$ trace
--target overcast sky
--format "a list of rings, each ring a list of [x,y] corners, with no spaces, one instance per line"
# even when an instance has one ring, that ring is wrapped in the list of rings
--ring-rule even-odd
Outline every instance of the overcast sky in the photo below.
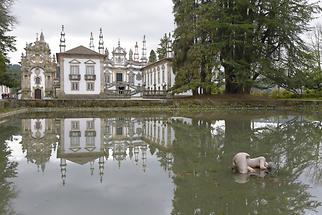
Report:
[[[37,33],[44,32],[45,39],[49,44],[53,54],[59,51],[59,44],[61,25],[65,25],[67,51],[79,45],[89,46],[90,31],[94,33],[94,40],[96,51],[98,47],[98,42],[99,28],[102,27],[104,36],[104,46],[108,48],[109,52],[117,45],[119,38],[122,45],[128,52],[130,48],[134,49],[135,42],[139,42],[139,50],[141,56],[142,40],[144,35],[146,35],[147,41],[148,55],[151,49],[156,49],[163,34],[174,31],[174,18],[172,12],[172,0],[15,0],[12,10],[12,14],[16,17],[18,21],[12,34],[17,37],[17,52],[8,54],[12,63],[18,63],[25,46],[27,42],[30,43],[35,41]],[[321,23],[321,18],[313,22],[315,23]],[[309,0],[311,2],[317,0]]]
[[[139,43],[140,55],[142,46],[143,35],[146,35],[148,52],[152,49],[156,49],[161,37],[167,32],[172,32],[174,28],[174,20],[172,12],[172,0],[16,0],[11,12],[16,17],[18,21],[12,34],[16,36],[17,42],[16,41],[17,52],[8,54],[12,63],[18,63],[27,41],[29,43],[36,41],[36,33],[44,32],[46,42],[48,42],[53,54],[59,51],[59,44],[61,25],[65,25],[66,41],[67,50],[75,47],[79,45],[89,46],[90,31],[94,33],[95,50],[98,48],[98,44],[99,28],[102,27],[104,36],[104,46],[108,48],[110,52],[117,44],[120,38],[121,44],[128,51],[131,47],[133,50],[136,41]]]

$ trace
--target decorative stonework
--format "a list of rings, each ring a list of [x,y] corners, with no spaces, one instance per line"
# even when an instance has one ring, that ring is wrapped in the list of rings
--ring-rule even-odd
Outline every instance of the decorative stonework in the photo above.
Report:
[[[22,78],[21,83],[22,95],[22,99],[36,99],[51,98],[55,96],[54,84],[53,84],[56,77],[56,69],[57,67],[55,57],[51,57],[51,52],[48,44],[45,42],[43,33],[41,33],[39,40],[37,36],[36,42],[27,44],[26,43],[25,54],[22,54],[21,62],[22,68]]]
[[[125,49],[121,46],[119,41],[117,46],[112,52],[112,56],[111,60],[107,55],[104,64],[105,86],[105,93],[109,96],[129,97],[132,96],[141,97],[141,90],[142,83],[141,79],[142,75],[142,71],[141,70],[147,63],[139,60],[138,55],[138,48],[136,43],[136,53],[134,54],[132,50],[130,50],[127,59],[127,53]]]

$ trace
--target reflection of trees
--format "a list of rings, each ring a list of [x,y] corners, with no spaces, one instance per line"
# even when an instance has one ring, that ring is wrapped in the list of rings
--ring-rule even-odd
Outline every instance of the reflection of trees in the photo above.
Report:
[[[222,137],[213,137],[208,125],[199,122],[191,126],[173,122],[176,138],[173,151],[174,161],[172,169],[175,175],[174,180],[176,186],[172,215],[181,214],[304,214],[304,210],[313,210],[321,204],[312,200],[312,195],[307,191],[308,187],[297,180],[305,168],[316,162],[316,158],[322,133],[320,123],[312,123],[293,121],[275,128],[271,127],[253,130],[251,128],[251,119],[241,117],[237,120],[231,119],[225,119],[225,132],[216,133]],[[253,155],[265,154],[265,156],[270,155],[271,160],[281,164],[277,178],[269,175],[265,178],[250,178],[248,183],[242,184],[235,183],[230,169],[232,154],[243,149]],[[224,147],[219,141],[224,141]]]
[[[10,206],[10,203],[11,199],[15,198],[16,194],[13,184],[10,180],[11,178],[16,177],[16,173],[17,163],[9,160],[11,153],[5,141],[6,140],[10,139],[11,135],[18,131],[18,128],[9,124],[11,125],[1,125],[0,132],[0,214],[14,214],[14,212]]]
[[[303,171],[305,169],[310,172],[311,181],[317,183],[322,183],[322,150],[321,146],[322,134],[322,123],[316,121],[310,122],[298,119],[287,122],[286,124],[281,124],[275,128],[265,128],[255,131],[253,135],[254,142],[261,143],[269,150],[272,160],[278,164],[283,171],[290,172],[295,181]],[[270,149],[267,147],[272,146]]]

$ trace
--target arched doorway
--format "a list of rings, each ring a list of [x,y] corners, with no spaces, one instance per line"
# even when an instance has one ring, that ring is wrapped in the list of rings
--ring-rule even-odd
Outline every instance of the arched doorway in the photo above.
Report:
[[[41,99],[41,89],[35,89],[35,99]]]

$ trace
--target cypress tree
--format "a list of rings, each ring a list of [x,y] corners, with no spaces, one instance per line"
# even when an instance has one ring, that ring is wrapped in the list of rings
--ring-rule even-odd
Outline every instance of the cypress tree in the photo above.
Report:
[[[162,59],[166,57],[167,47],[167,46],[169,39],[166,33],[165,33],[163,37],[160,40],[159,48],[157,48],[158,59]]]
[[[154,50],[151,50],[150,52],[149,59],[149,63],[153,63],[157,61],[156,52],[155,54]]]

